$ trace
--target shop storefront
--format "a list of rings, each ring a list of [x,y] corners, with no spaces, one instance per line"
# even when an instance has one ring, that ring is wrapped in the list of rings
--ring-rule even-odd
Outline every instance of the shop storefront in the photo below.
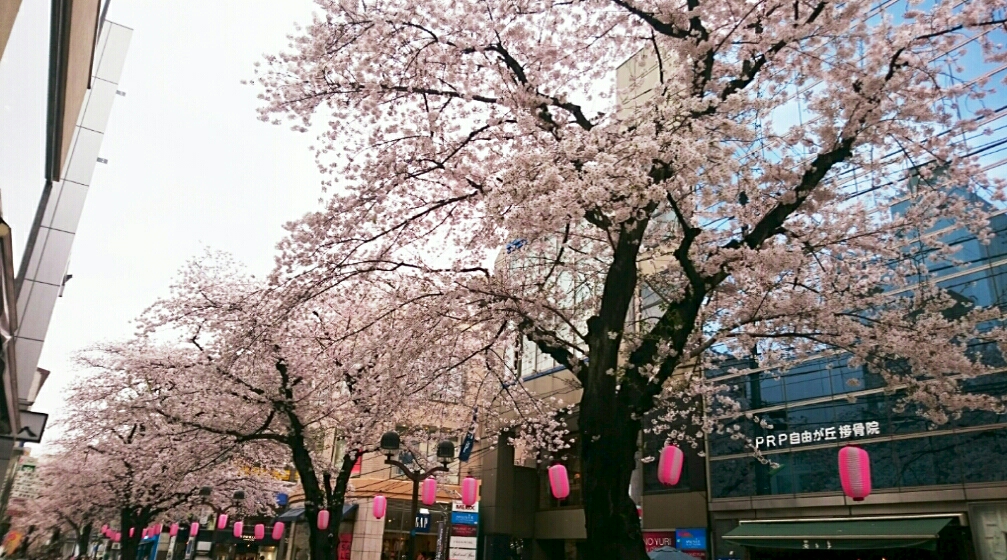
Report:
[[[416,528],[416,547],[417,555],[421,554],[432,559],[436,554],[439,532],[442,525],[448,530],[450,511],[450,505],[441,503],[422,507],[414,522],[410,519],[411,505],[408,500],[389,500],[381,548],[381,560],[398,560],[407,556],[410,531],[414,523]]]
[[[757,521],[743,521],[733,530],[724,535],[723,540],[745,550],[749,560],[969,560],[972,545],[968,527],[964,525],[966,515],[921,515],[898,517],[854,517],[843,519],[789,519]]]

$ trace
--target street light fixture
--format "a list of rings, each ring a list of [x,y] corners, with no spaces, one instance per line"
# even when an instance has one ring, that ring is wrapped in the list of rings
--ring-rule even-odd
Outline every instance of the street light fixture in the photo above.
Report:
[[[413,470],[401,461],[392,459],[393,454],[400,449],[400,435],[392,430],[382,435],[380,442],[381,452],[386,455],[385,463],[399,468],[405,476],[413,482],[411,509],[412,527],[410,531],[407,560],[415,560],[416,546],[416,519],[418,512],[419,486],[421,482],[437,472],[449,472],[447,465],[454,460],[454,443],[444,440],[438,443],[436,450],[437,459],[441,464],[424,471],[420,468]]]

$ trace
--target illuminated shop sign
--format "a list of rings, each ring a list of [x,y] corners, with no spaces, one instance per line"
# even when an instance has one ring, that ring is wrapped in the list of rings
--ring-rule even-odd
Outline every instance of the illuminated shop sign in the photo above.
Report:
[[[755,437],[755,448],[760,450],[785,446],[792,446],[842,440],[865,437],[875,435],[880,435],[880,423],[876,421],[871,422],[847,424],[821,428],[813,430],[796,431]]]

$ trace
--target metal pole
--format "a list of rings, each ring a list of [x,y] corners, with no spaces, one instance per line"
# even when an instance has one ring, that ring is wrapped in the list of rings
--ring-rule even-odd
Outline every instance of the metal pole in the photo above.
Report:
[[[411,477],[413,482],[413,487],[411,505],[411,513],[412,527],[409,535],[408,554],[408,560],[415,560],[416,525],[416,520],[418,513],[418,502],[419,480],[419,472],[413,472]]]

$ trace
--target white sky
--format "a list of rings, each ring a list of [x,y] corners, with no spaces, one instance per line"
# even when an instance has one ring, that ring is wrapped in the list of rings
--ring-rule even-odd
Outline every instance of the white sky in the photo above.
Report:
[[[307,24],[316,6],[309,0],[214,0],[112,0],[107,19],[134,29],[119,87],[127,96],[116,97],[100,154],[108,163],[97,166],[75,240],[68,272],[73,275],[56,307],[39,365],[53,372],[33,409],[56,414],[63,403],[62,393],[73,376],[72,354],[96,341],[122,339],[134,332],[129,322],[166,291],[180,266],[207,247],[231,252],[257,275],[271,270],[275,244],[283,236],[282,224],[316,208],[321,180],[308,147],[314,138],[256,120],[258,86],[241,85],[240,80],[252,78],[252,65],[266,54],[284,49],[295,22]],[[49,1],[24,0],[0,66],[0,180],[4,218],[13,228],[16,261],[20,259],[44,182],[43,173]]]

